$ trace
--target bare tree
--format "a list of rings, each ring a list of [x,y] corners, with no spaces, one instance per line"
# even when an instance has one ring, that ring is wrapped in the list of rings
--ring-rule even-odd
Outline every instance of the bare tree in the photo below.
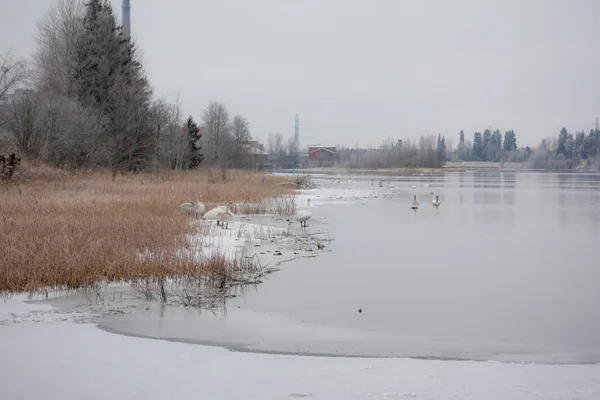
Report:
[[[289,138],[287,142],[287,154],[290,156],[295,156],[297,152],[296,140],[293,136]]]
[[[38,49],[34,57],[36,81],[50,94],[50,100],[57,96],[70,94],[72,78],[76,71],[75,63],[77,52],[81,50],[81,43],[80,39],[83,31],[83,17],[85,9],[82,0],[56,0],[48,11],[37,23],[37,39]]]
[[[105,148],[105,144],[101,139],[103,123],[101,113],[91,108],[85,108],[75,100],[60,96],[53,101],[51,108],[47,109],[45,119],[48,136],[47,155],[48,160],[54,164],[75,167],[93,166],[99,164],[107,164],[107,152]]]
[[[2,114],[2,124],[8,132],[14,138],[14,142],[22,153],[34,157],[38,157],[45,145],[47,137],[47,132],[44,128],[41,113],[41,100],[38,94],[32,90],[26,90],[19,98],[14,100]]]
[[[17,88],[19,84],[25,80],[27,71],[24,61],[15,60],[11,51],[10,50],[5,54],[0,56],[0,100],[4,99],[4,96]]]
[[[244,117],[240,115],[236,115],[233,119],[231,126],[231,131],[234,142],[234,147],[233,162],[234,166],[239,167],[244,167],[247,163],[244,144],[251,138],[250,133],[248,120]]]
[[[226,146],[225,140],[230,130],[229,119],[229,115],[227,109],[223,104],[213,101],[208,105],[203,114],[203,121],[206,128],[206,131],[208,142],[207,150],[208,154],[208,160],[211,165],[220,164],[220,153]]]
[[[249,122],[246,118],[240,115],[236,115],[233,119],[231,126],[231,130],[234,140],[238,143],[242,143],[248,141],[250,138]]]
[[[167,156],[169,161],[170,168],[177,169],[187,168],[187,164],[190,157],[189,150],[188,133],[186,129],[183,125],[181,107],[179,97],[175,104],[171,104],[167,115],[168,125],[168,131],[166,141],[168,144],[168,152]]]
[[[155,170],[157,178],[159,177],[161,165],[163,165],[161,158],[161,149],[165,149],[161,144],[168,128],[168,122],[169,106],[164,98],[159,98],[153,102],[150,112],[154,133],[156,137],[156,149]]]
[[[267,152],[270,154],[274,154],[275,150],[275,138],[273,133],[269,132],[267,138],[267,144],[266,142],[267,148]]]
[[[281,133],[277,133],[274,137],[274,145],[275,149],[274,150],[277,155],[281,158],[281,157],[285,156],[285,149],[284,145],[283,136]]]

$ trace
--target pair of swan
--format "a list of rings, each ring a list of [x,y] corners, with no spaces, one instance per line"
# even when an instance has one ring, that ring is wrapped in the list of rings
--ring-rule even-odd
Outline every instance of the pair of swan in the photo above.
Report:
[[[218,206],[212,209],[205,214],[202,219],[207,220],[216,220],[218,226],[220,222],[221,226],[228,230],[228,223],[235,220],[235,214],[229,209],[232,204],[232,201],[227,201],[226,206]]]
[[[295,220],[300,222],[302,228],[303,227],[307,227],[307,222],[312,216],[312,214],[310,208],[310,203],[311,199],[307,197],[306,209],[302,210],[299,211],[294,217]]]
[[[439,196],[432,193],[432,205],[437,208],[438,207],[441,205],[441,201],[439,200]],[[416,198],[416,195],[414,195],[414,199],[412,205],[411,204],[411,209],[417,209],[419,204]]]
[[[199,200],[199,196],[195,202],[185,202],[180,205],[179,209],[184,212],[189,213],[194,213],[198,218],[198,214],[203,215],[205,210],[205,205]]]

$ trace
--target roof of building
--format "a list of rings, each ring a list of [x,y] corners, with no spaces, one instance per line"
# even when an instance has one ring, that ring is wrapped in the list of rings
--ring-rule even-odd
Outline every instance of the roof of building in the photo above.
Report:
[[[268,153],[267,152],[250,145],[244,145],[245,150],[246,148],[247,154],[256,155],[268,155]]]
[[[335,147],[333,146],[329,147],[321,146],[316,146],[312,147],[309,147],[309,154],[315,153],[315,152],[323,150],[331,153],[335,153]]]

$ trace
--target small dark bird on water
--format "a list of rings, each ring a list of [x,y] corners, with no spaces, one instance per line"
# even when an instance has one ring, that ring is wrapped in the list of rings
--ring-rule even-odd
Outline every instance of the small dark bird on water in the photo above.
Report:
[[[360,313],[362,313],[362,309],[360,307],[358,311]]]

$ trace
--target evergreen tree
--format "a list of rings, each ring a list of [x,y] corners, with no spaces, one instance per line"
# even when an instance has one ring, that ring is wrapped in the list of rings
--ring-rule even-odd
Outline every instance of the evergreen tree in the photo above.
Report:
[[[576,135],[574,145],[577,156],[581,159],[587,159],[587,152],[584,145],[585,141],[585,134],[584,131],[576,133]]]
[[[490,146],[491,148],[491,154],[490,158],[492,158],[488,161],[500,161],[501,156],[502,144],[502,135],[499,130],[495,130],[492,135],[491,140]]]
[[[556,154],[562,154],[566,156],[567,156],[567,151],[566,146],[568,138],[568,134],[567,129],[563,127],[558,137],[558,143],[556,151]]]
[[[202,135],[199,128],[191,115],[186,121],[187,130],[188,132],[189,150],[191,155],[190,159],[189,168],[194,169],[198,167],[202,162],[204,158],[203,154],[201,152],[201,147],[198,142]]]
[[[515,133],[511,130],[510,130],[506,132],[505,132],[503,148],[505,152],[516,151],[517,149],[517,142]]]
[[[490,130],[486,129],[483,134],[482,141],[482,161],[493,161],[493,149],[491,144],[491,140],[492,134]]]
[[[445,137],[443,137],[439,134],[438,133],[437,145],[436,149],[437,155],[437,162],[439,165],[443,164],[446,160],[446,146]]]
[[[465,142],[465,138],[464,131],[461,130],[459,134],[459,143],[457,149],[458,160],[464,161],[468,160],[468,152],[467,147]]]
[[[100,113],[104,122],[102,132],[96,145],[105,147],[106,157],[105,161],[113,170],[114,175],[117,169],[141,170],[150,161],[157,143],[151,128],[151,90],[140,64],[136,59],[134,46],[129,39],[124,37],[116,22],[111,5],[107,0],[90,0],[87,4],[81,33],[74,62],[74,70],[71,79],[71,91],[84,106],[96,108]]]
[[[483,144],[482,135],[479,131],[474,134],[473,142],[472,157],[474,161],[484,161]]]

